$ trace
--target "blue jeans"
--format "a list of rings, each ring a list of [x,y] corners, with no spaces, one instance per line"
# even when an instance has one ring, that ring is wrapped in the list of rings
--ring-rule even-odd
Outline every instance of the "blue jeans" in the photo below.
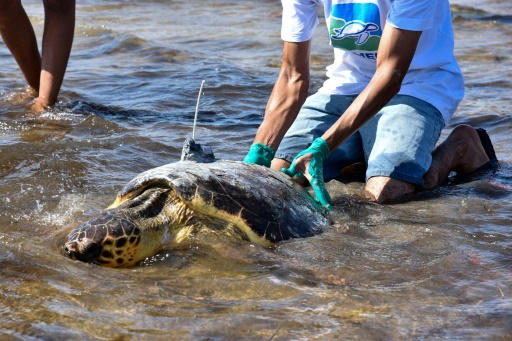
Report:
[[[396,95],[393,99],[362,127],[334,150],[324,163],[324,177],[325,181],[335,178],[344,167],[357,162],[365,162],[367,166],[366,180],[374,176],[384,176],[408,182],[416,185],[423,186],[423,177],[431,165],[433,150],[444,126],[444,121],[440,112],[430,104],[414,97],[403,95]],[[308,98],[301,109],[297,118],[286,134],[274,157],[291,161],[298,153],[308,148],[314,139],[323,135],[325,131],[337,121],[357,96],[346,96],[317,93]]]

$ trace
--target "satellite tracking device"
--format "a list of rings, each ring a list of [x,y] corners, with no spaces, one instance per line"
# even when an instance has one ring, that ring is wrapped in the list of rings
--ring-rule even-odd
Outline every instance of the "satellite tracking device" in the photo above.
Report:
[[[185,140],[182,151],[181,161],[192,161],[206,163],[213,162],[216,160],[212,149],[207,145],[203,145],[196,143],[195,138],[195,130],[196,126],[199,107],[200,99],[203,87],[205,81],[203,80],[201,84],[197,101],[195,114],[194,119],[192,137],[189,137]]]

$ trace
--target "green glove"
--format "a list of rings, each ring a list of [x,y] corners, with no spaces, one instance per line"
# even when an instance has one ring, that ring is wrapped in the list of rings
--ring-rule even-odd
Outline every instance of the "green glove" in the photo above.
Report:
[[[297,159],[306,154],[312,154],[312,159],[308,169],[308,172],[312,178],[310,183],[315,193],[316,199],[322,206],[325,209],[332,210],[331,202],[332,202],[329,194],[325,186],[323,178],[323,163],[330,153],[329,147],[326,141],[321,138],[317,138],[313,142],[310,147],[297,155],[293,160],[289,168],[283,168],[281,171],[291,176],[296,176],[303,177],[303,174],[296,170],[296,163]]]
[[[273,159],[276,152],[269,147],[263,144],[259,143],[254,143],[256,144],[251,145],[249,152],[244,159],[243,162],[261,165],[261,166],[270,167],[272,159]]]

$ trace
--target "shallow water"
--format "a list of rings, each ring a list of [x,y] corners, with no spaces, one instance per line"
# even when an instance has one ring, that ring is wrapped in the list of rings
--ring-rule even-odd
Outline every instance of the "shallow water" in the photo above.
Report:
[[[512,243],[511,212],[512,196],[511,137],[512,121],[511,80],[512,6],[509,1],[453,1],[456,51],[467,82],[466,96],[444,136],[459,123],[484,127],[490,134],[503,169],[497,175],[468,183],[449,186],[418,195],[409,202],[389,206],[373,205],[360,199],[361,182],[330,182],[328,186],[334,199],[333,226],[317,237],[285,242],[269,250],[221,237],[198,236],[178,249],[165,251],[132,269],[112,270],[73,261],[60,254],[60,239],[67,232],[111,203],[117,191],[140,171],[179,160],[183,139],[191,135],[198,88],[205,81],[195,139],[212,147],[219,159],[243,159],[260,120],[280,63],[280,3],[262,0],[256,3],[215,0],[206,7],[185,1],[85,1],[78,4],[74,46],[59,103],[55,110],[35,117],[28,110],[31,100],[24,95],[24,80],[4,45],[0,45],[0,339],[174,339],[187,340],[210,339],[288,340],[335,339],[399,339],[504,340],[512,338]],[[323,26],[318,28],[313,47],[313,90],[319,87],[332,53],[327,47]],[[43,25],[43,13],[40,1],[23,1],[40,37]]]

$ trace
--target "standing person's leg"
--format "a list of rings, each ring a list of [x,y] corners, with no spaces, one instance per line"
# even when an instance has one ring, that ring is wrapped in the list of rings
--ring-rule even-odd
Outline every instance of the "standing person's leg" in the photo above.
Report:
[[[40,80],[39,96],[36,100],[34,106],[36,110],[48,105],[52,105],[56,102],[63,80],[70,54],[74,35],[75,17],[75,0],[44,0],[45,16],[45,21],[42,46],[42,62]]]
[[[24,76],[34,95],[38,93],[40,81],[41,60],[34,31],[30,21],[22,5],[20,0],[0,0],[0,33],[6,45],[9,49],[19,66]]]

